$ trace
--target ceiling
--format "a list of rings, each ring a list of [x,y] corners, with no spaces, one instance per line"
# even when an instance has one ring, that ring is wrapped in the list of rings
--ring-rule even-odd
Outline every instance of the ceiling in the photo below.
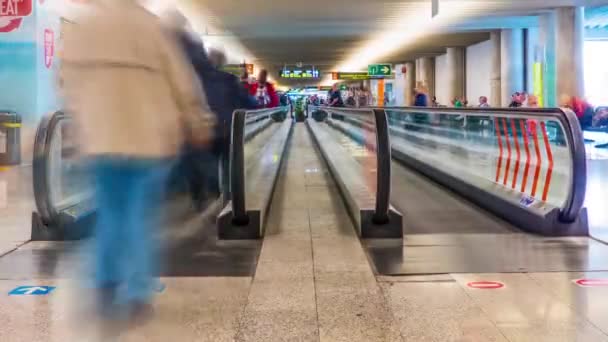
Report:
[[[596,5],[608,4],[608,0],[440,0],[439,16],[431,20],[431,0],[286,0],[280,1],[258,0],[184,0],[217,31],[209,34],[234,35],[254,57],[252,62],[275,71],[287,64],[313,64],[322,71],[333,71],[350,59],[349,66],[358,67],[368,62],[404,62],[421,56],[442,54],[447,46],[466,46],[488,39],[490,29],[453,31],[458,24],[491,17],[495,18],[496,28],[501,28],[500,16],[528,15],[545,10],[549,7],[573,5]],[[362,54],[365,49],[377,50]],[[361,63],[357,63],[359,54]]]

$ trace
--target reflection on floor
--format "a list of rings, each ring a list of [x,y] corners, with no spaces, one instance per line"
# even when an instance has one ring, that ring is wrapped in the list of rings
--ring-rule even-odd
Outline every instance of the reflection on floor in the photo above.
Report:
[[[31,215],[35,206],[32,187],[32,169],[28,166],[21,167],[4,167],[0,168],[0,255],[7,253],[30,239],[31,227]]]

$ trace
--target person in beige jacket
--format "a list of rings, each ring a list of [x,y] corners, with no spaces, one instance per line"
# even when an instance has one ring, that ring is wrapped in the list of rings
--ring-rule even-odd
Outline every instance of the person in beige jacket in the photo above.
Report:
[[[67,111],[74,117],[82,150],[90,160],[96,187],[97,206],[95,283],[98,290],[101,314],[115,316],[117,310],[128,309],[130,313],[147,312],[155,284],[153,279],[158,263],[153,235],[160,222],[159,213],[165,187],[172,164],[185,140],[204,146],[211,141],[214,121],[194,72],[169,33],[165,31],[158,19],[133,0],[97,0],[86,3],[86,9],[64,32],[61,76]]]

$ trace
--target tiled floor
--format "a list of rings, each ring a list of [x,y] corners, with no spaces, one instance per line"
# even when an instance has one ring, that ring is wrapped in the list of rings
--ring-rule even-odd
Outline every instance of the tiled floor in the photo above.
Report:
[[[0,168],[0,255],[7,253],[30,239],[31,229],[31,216],[32,212],[35,207],[32,185],[32,170],[30,166],[19,167]]]
[[[198,261],[201,269],[212,259],[196,258],[203,250],[193,248],[191,257],[179,259],[190,264],[182,272],[161,278],[167,288],[156,297],[154,318],[145,324],[112,331],[121,336],[101,335],[100,323],[89,314],[91,291],[83,288],[79,268],[87,264],[70,244],[46,243],[31,243],[0,259],[0,341],[271,341],[409,341],[414,342],[437,341],[536,341],[566,342],[608,341],[608,286],[581,287],[573,281],[580,278],[608,279],[608,272],[580,273],[575,272],[529,273],[453,274],[405,276],[378,276],[374,274],[331,179],[312,147],[304,125],[297,125],[288,158],[276,191],[264,240],[254,274],[218,275],[211,272],[202,272],[190,277],[184,272]],[[57,290],[46,296],[8,296],[8,292],[20,285],[55,285]],[[468,284],[476,281],[495,281],[505,285],[498,289],[473,289]],[[227,256],[222,265],[229,268],[233,254],[212,248],[213,253]],[[53,250],[65,250],[62,258],[53,261]],[[38,273],[36,266],[47,271]],[[55,272],[47,272],[54,264]]]

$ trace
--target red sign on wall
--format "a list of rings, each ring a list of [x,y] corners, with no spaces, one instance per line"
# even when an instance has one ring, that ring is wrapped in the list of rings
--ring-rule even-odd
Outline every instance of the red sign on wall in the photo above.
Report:
[[[21,26],[22,19],[32,14],[33,6],[33,0],[0,0],[0,33],[4,33],[13,31],[17,29]]]
[[[44,61],[46,68],[50,68],[52,65],[54,54],[54,33],[53,31],[49,29],[45,29],[44,34]]]

